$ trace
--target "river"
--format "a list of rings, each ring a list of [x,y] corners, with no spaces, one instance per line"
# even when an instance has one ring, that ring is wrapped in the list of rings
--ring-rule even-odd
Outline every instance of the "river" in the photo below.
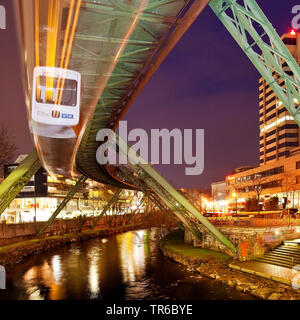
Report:
[[[218,299],[229,300],[237,300],[254,299],[249,295],[243,294],[209,279],[185,271],[185,269],[162,255],[158,247],[158,241],[161,234],[160,229],[154,229],[133,231],[103,239],[93,239],[59,248],[34,256],[28,257],[23,263],[7,271],[7,290],[0,290],[0,300],[58,300],[99,299],[103,300],[112,299],[116,300],[131,299],[185,299],[214,300]]]

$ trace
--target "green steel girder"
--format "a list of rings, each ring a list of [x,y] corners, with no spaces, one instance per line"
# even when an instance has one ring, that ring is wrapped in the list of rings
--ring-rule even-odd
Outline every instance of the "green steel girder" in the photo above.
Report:
[[[149,164],[117,134],[116,135],[118,139],[117,146],[115,145],[113,140],[110,140],[112,146],[128,160],[128,164],[140,178],[142,180],[151,188],[180,219],[184,224],[191,226],[188,228],[192,231],[196,225],[195,222],[199,223],[211,234],[234,254],[236,253],[236,247],[214,226],[181,194]],[[140,159],[139,163],[134,164],[136,158]],[[185,209],[188,214],[183,213]],[[190,214],[193,219],[190,219]],[[190,222],[194,220],[194,222]]]
[[[92,13],[102,13],[109,16],[110,15],[115,17],[119,17],[134,18],[135,13],[134,12],[130,12],[123,10],[117,10],[113,7],[105,6],[98,2],[99,3],[89,2],[85,1],[84,7],[82,9]],[[169,24],[173,24],[176,19],[175,18],[171,16],[161,15],[153,12],[149,12],[146,11],[141,15],[140,20],[152,23]],[[156,9],[160,6],[157,4],[161,1],[159,1],[155,2],[156,6],[152,9]],[[165,3],[161,4],[165,6]],[[150,5],[149,3],[148,6]]]
[[[90,123],[89,130],[85,132],[84,137],[88,137],[80,145],[76,158],[77,170],[97,181],[115,186],[122,185],[107,173],[105,168],[97,164],[94,156],[99,145],[92,143],[86,144],[86,141],[94,142],[97,131],[103,128],[111,128],[115,126],[117,121],[132,102],[132,98],[140,89],[140,82],[144,83],[145,78],[152,73],[156,60],[160,65],[165,57],[165,53],[176,44],[188,27],[196,18],[207,4],[209,0],[149,0],[145,11],[140,16],[133,32],[125,46],[102,95],[109,97],[113,94],[117,99],[100,99]],[[118,33],[111,29],[108,34],[90,33],[90,29],[84,28],[85,24],[92,25],[90,22],[100,15],[105,19],[114,17],[119,21],[132,18],[136,8],[129,4],[120,7],[115,0],[110,4],[84,0],[82,4],[83,24],[78,26],[78,35],[74,43],[75,50],[72,51],[70,66],[78,61],[97,62],[101,61],[106,62],[112,61],[116,58],[107,51],[99,51],[102,45],[106,45],[106,41],[113,39],[116,43],[120,37]],[[87,81],[84,86],[94,86],[90,81],[91,77],[86,77]],[[92,73],[96,71],[90,66],[83,71]],[[84,40],[87,46],[83,45]]]
[[[140,175],[144,180],[149,187],[153,190],[160,199],[167,207],[170,211],[174,213],[174,214],[182,224],[186,228],[192,232],[197,238],[201,239],[201,230],[199,230],[197,225],[190,219],[186,216],[184,215],[183,211],[178,208],[172,204],[171,200],[170,202],[170,197],[168,197],[164,191],[163,193],[161,189],[155,182],[151,177],[146,175],[143,171],[139,170],[138,169]]]
[[[124,41],[125,40],[121,38],[107,37],[99,36],[95,36],[84,34],[76,34],[75,39],[80,40],[89,41],[102,42],[106,42],[122,44]],[[125,42],[129,45],[142,46],[152,46],[156,45],[156,42],[147,41],[139,40],[128,40]]]
[[[54,221],[58,215],[64,208],[67,204],[79,190],[80,190],[87,179],[87,177],[83,176],[81,176],[77,181],[76,183],[66,196],[61,203],[54,212],[47,222],[43,226],[37,234],[37,237],[40,237],[46,230]]]
[[[300,69],[297,63],[255,0],[211,0],[209,5],[254,65],[273,90],[279,99],[295,120],[300,126],[300,108],[298,107],[300,102]],[[286,62],[294,76],[289,75],[284,69],[283,62]],[[284,79],[285,85],[283,88],[278,82]]]
[[[141,21],[140,21],[138,25],[138,27],[139,27],[144,31],[150,35],[152,39],[153,39],[157,42],[158,42],[160,38],[153,32]]]
[[[107,84],[107,87],[111,88],[115,87],[119,87],[121,83],[122,84],[127,84],[135,81],[136,80],[131,78],[133,77],[130,77],[130,78],[122,80],[111,82],[110,80]]]
[[[105,62],[109,63],[113,61],[113,57],[109,58],[95,56],[95,53],[90,53],[90,55],[85,55],[74,53],[73,53],[71,57],[73,61],[74,60],[95,61],[96,62]],[[139,59],[133,59],[125,58],[122,56],[119,61],[125,64],[130,64],[128,65],[135,64],[143,64],[143,60]],[[78,47],[84,51],[84,48],[80,46],[77,44],[74,45],[77,47]],[[144,49],[152,50],[152,48],[146,48]]]
[[[161,0],[157,1],[153,1],[147,5],[147,10],[151,10],[156,9],[164,5],[167,5],[179,2],[179,0]]]
[[[142,48],[136,49],[129,51],[128,51],[122,55],[122,58],[127,58],[129,57],[138,55],[153,50],[153,48],[151,47],[145,47],[147,48]],[[124,63],[121,63],[121,65],[124,65]]]
[[[151,190],[153,190],[156,195],[166,206],[170,211],[174,213],[178,220],[197,237],[201,240],[201,231],[195,223],[189,216],[186,212],[185,208],[178,203],[174,201],[174,200],[167,191],[159,185],[152,177],[145,173],[142,169],[137,166],[130,166],[146,184]]]
[[[24,187],[30,180],[35,173],[41,168],[41,164],[37,154],[37,151],[34,149],[18,166],[0,185],[0,216],[9,205],[15,198]]]
[[[163,207],[165,206],[161,203],[159,198],[157,199],[154,194],[149,192],[148,198],[154,203],[154,205],[158,207],[161,211],[162,212],[166,212],[169,216],[176,224],[180,229],[184,230],[183,221],[181,221],[179,217],[174,213],[175,217],[175,220],[172,212],[174,212],[167,209],[169,208]]]
[[[107,203],[99,215],[98,215],[93,224],[91,227],[91,230],[93,230],[98,223],[101,218],[106,214],[107,210],[117,202],[122,191],[122,190],[120,187],[114,194],[111,198]]]
[[[134,77],[131,75],[126,74],[128,73],[114,73],[111,75],[105,73],[101,74],[100,74],[93,72],[82,72],[81,75],[87,77],[94,77],[103,76],[111,78],[119,78],[126,77],[131,79]],[[101,96],[102,99],[108,99],[104,96]],[[85,87],[87,88],[85,89],[95,89],[93,88]],[[108,96],[108,95],[109,94],[105,95]]]
[[[166,197],[163,197],[156,193],[152,193],[151,192],[147,190],[147,185],[133,176],[132,172],[124,166],[119,166],[118,168],[122,173],[130,182],[136,186],[163,212],[167,213],[175,222],[178,226],[179,228],[183,229],[182,225],[185,225],[192,232],[197,235],[197,232],[195,233],[193,228],[191,228],[188,222],[182,216],[181,218],[181,214],[176,211],[170,210],[172,206],[170,205],[169,207],[169,201],[164,198]],[[174,216],[168,213],[171,212],[174,214]],[[153,192],[155,188],[152,188]],[[163,202],[165,206],[162,204]],[[175,219],[174,218],[175,215]]]

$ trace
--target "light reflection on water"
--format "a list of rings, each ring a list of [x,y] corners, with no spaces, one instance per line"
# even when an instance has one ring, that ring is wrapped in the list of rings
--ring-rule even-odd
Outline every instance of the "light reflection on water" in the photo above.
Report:
[[[46,253],[30,257],[22,264],[7,273],[7,290],[0,292],[0,299],[20,299],[41,300],[48,299],[52,300],[71,299],[152,299],[164,298],[179,299],[245,299],[250,297],[220,285],[213,281],[199,277],[193,277],[181,267],[162,256],[158,248],[157,241],[160,234],[160,229],[154,229],[134,231],[114,236],[107,239],[95,239],[65,247],[52,250]]]

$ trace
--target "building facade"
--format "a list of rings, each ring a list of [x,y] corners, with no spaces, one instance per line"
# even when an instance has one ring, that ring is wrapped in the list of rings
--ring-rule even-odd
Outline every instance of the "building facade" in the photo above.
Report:
[[[299,135],[300,131],[298,126],[286,109],[284,105],[278,99],[274,92],[267,83],[263,77],[259,81],[259,115],[260,141],[259,145],[260,159],[260,165],[264,165],[289,156],[290,151],[299,146]],[[291,32],[282,36],[283,41],[297,62],[300,63],[300,35],[294,31]],[[292,76],[293,74],[284,60],[282,60],[281,63],[286,73]],[[285,87],[284,79],[277,79],[274,73],[274,78],[280,86]],[[295,104],[299,104],[299,102],[294,100]]]
[[[288,202],[287,207],[294,208],[300,208],[300,147],[288,156],[271,163],[261,166],[226,177],[227,187],[227,197],[229,205],[233,205],[236,196],[239,209],[243,208],[248,198],[259,197],[263,205],[264,201],[272,197],[278,197],[280,205],[283,198],[287,198]]]
[[[47,221],[63,200],[74,186],[76,181],[71,179],[67,179],[61,176],[53,177],[49,175],[43,168],[40,168],[9,206],[0,217],[0,222],[4,221],[8,223],[14,223],[40,221]],[[88,179],[83,185],[81,189],[75,194],[58,216],[58,218],[70,219],[83,214],[90,216],[94,216],[99,214],[104,206],[115,192],[112,188]],[[120,213],[124,213],[131,212],[139,204],[138,200],[142,198],[142,193],[131,190],[125,190],[122,194],[117,204]],[[23,155],[18,157],[15,163],[4,165],[4,177],[8,176],[27,155]],[[106,214],[110,214],[115,208],[110,208]]]
[[[279,201],[279,209],[282,209],[283,199],[287,199],[287,207],[300,209],[300,131],[299,127],[263,77],[259,79],[259,128],[260,132],[259,141],[259,159],[260,163],[259,167],[243,167],[236,169],[232,175],[226,177],[226,199],[227,211],[244,211],[246,200],[252,198],[258,199],[262,208],[264,207],[266,200],[276,197]],[[293,31],[287,34],[284,34],[281,38],[297,62],[300,63],[300,33]],[[292,72],[288,67],[285,61],[282,58],[281,63],[286,73],[293,76]],[[274,71],[274,80],[283,87],[285,87],[284,79],[276,78],[276,74]],[[293,99],[296,106],[300,104],[300,102]]]

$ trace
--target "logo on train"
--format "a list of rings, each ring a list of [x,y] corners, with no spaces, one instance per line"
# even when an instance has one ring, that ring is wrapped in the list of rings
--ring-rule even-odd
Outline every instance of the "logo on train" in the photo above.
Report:
[[[74,115],[72,114],[62,114],[62,118],[69,119],[73,119],[74,117]]]

